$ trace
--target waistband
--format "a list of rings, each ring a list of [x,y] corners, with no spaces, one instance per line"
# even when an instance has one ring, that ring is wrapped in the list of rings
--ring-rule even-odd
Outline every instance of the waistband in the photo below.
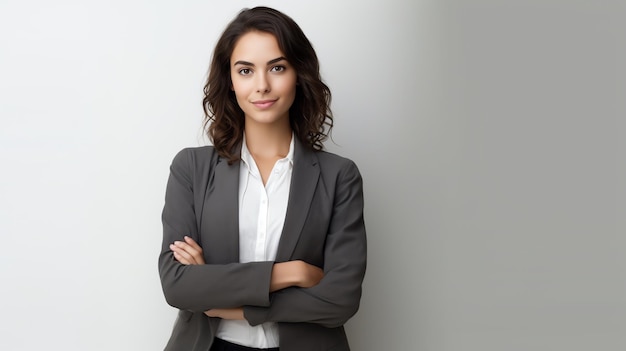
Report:
[[[279,351],[279,348],[265,348],[267,349],[249,347],[236,344],[218,338],[214,338],[214,340],[210,351]]]

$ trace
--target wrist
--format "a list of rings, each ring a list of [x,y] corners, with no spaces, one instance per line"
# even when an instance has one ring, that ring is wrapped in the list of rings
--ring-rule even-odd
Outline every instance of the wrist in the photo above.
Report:
[[[286,288],[292,286],[298,286],[301,282],[300,276],[296,267],[298,261],[290,261],[286,262],[276,263],[273,266],[272,271],[270,287],[270,292],[272,292]]]

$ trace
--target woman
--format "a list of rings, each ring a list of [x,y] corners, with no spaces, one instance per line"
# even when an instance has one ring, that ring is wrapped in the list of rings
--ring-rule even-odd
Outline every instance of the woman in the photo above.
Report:
[[[204,93],[205,125],[214,146],[184,149],[173,159],[162,218],[164,233],[158,269],[167,302],[180,310],[166,350],[334,350],[349,350],[343,325],[358,309],[366,263],[366,242],[363,215],[362,181],[357,166],[350,160],[322,151],[324,141],[333,121],[329,106],[330,91],[320,78],[318,60],[310,42],[291,18],[271,8],[259,7],[242,11],[227,27],[216,45]]]

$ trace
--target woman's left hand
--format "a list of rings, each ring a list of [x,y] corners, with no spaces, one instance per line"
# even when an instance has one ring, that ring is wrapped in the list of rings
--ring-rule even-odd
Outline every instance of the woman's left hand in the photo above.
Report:
[[[184,239],[186,241],[176,241],[172,244],[170,244],[170,250],[172,250],[175,259],[182,264],[187,265],[196,265],[205,264],[202,248],[189,236],[185,236]]]
[[[224,319],[233,320],[244,320],[243,308],[232,308],[216,309],[212,309],[204,312],[207,316],[212,317],[216,317]]]

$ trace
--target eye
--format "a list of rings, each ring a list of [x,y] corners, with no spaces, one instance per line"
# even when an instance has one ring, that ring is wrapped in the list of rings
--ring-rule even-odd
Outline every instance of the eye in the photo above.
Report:
[[[251,70],[248,68],[243,68],[239,70],[238,73],[242,75],[247,75],[251,74]]]
[[[286,67],[284,66],[278,65],[273,67],[269,70],[272,72],[282,72],[286,70]]]

